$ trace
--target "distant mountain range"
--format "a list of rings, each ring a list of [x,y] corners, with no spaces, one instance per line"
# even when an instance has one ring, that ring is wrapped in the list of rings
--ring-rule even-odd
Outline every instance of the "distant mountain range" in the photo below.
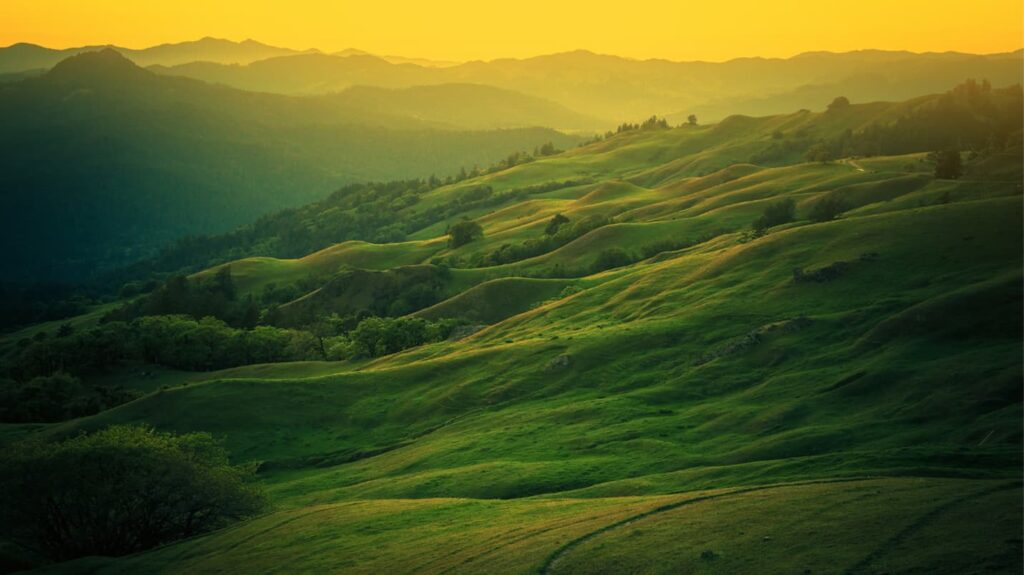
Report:
[[[549,141],[564,149],[581,140],[563,132],[593,133],[658,114],[680,124],[693,112],[703,124],[734,114],[764,116],[805,108],[819,111],[840,94],[855,102],[904,99],[945,90],[969,77],[988,79],[995,88],[1023,82],[1024,52],[984,55],[891,52],[809,53],[787,59],[744,58],[723,63],[643,61],[579,51],[529,58],[453,64],[374,55],[353,49],[334,54],[278,48],[253,41],[202,40],[134,50],[120,48],[52,50],[22,43],[0,50],[0,166],[6,182],[0,199],[2,238],[16,262],[2,275],[71,280],[148,255],[158,246],[183,235],[224,231],[267,212],[319,199],[347,182],[447,175],[476,164],[486,166],[518,150],[529,150]]]
[[[494,88],[474,86],[439,86],[403,90],[361,89],[335,95],[300,97],[247,92],[185,78],[160,76],[139,67],[112,49],[73,55],[43,75],[0,86],[0,172],[5,178],[0,200],[0,239],[14,265],[5,266],[0,279],[80,279],[98,270],[130,262],[175,238],[230,229],[269,211],[317,200],[350,182],[448,175],[477,164],[485,167],[517,150],[530,150],[549,141],[562,149],[576,145],[578,139],[544,127],[510,127],[582,122],[580,116],[551,103]],[[487,130],[490,118],[506,129]]]
[[[845,96],[854,102],[895,101],[940,91],[969,78],[988,79],[995,88],[1024,82],[1024,51],[999,54],[925,53],[867,50],[844,53],[812,52],[785,59],[743,58],[721,63],[629,59],[580,50],[531,58],[455,63],[394,56],[378,56],[354,48],[328,55],[315,50],[299,51],[269,46],[250,40],[238,43],[208,38],[197,41],[164,45],[143,50],[115,49],[138,64],[164,75],[184,76],[247,90],[296,95],[336,93],[354,86],[397,88],[444,84],[479,84],[509,90],[551,101],[590,119],[583,128],[602,131],[625,121],[631,122],[656,114],[680,124],[690,113],[705,121],[716,121],[732,114],[763,115],[785,113],[802,108],[820,110],[836,96]],[[47,68],[71,54],[96,48],[53,50],[20,43],[0,50],[0,82],[21,76],[28,70]]]
[[[35,70],[49,69],[65,58],[76,54],[110,48],[120,53],[140,66],[158,65],[171,66],[199,61],[223,64],[246,64],[260,60],[281,56],[318,53],[316,49],[298,50],[267,45],[250,39],[239,42],[209,37],[193,41],[163,44],[143,49],[134,49],[111,45],[86,46],[63,49],[52,49],[29,43],[20,43],[0,49],[0,75]],[[384,56],[384,60],[398,64],[411,63],[423,66],[453,66],[454,62],[437,62],[427,59]],[[370,53],[355,49],[349,49],[333,54],[337,56],[366,55]]]
[[[96,51],[106,48],[114,49],[140,66],[159,65],[171,66],[200,60],[225,64],[244,64],[272,57],[299,54],[300,51],[266,45],[252,40],[237,42],[207,37],[195,41],[159,45],[144,49],[132,49],[110,45],[88,46],[63,49],[53,49],[27,43],[20,43],[0,49],[0,73],[10,73],[36,69],[49,69],[62,60],[79,53]]]
[[[933,54],[869,51],[845,53],[810,53],[787,59],[740,59],[723,63],[642,61],[578,51],[520,60],[509,59],[468,63],[442,68],[393,63],[365,54],[342,57],[319,54],[305,54],[276,57],[241,66],[204,62],[154,67],[161,74],[185,76],[244,89],[290,94],[328,93],[359,85],[398,87],[451,83],[468,83],[494,86],[551,100],[576,111],[602,120],[595,130],[657,114],[679,123],[692,112],[705,121],[716,121],[732,114],[765,115],[783,113],[802,108],[820,110],[836,96],[844,95],[856,102],[900,100],[941,90],[969,78],[987,78],[996,88],[1024,81],[1024,52],[980,56],[953,53]]]

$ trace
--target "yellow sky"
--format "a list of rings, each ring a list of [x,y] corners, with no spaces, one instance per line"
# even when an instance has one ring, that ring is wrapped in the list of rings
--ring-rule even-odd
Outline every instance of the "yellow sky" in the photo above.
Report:
[[[1022,0],[857,0],[845,3],[822,0],[705,0],[701,2],[638,0],[514,0],[506,2],[479,0],[359,0],[275,0],[0,0],[0,46],[22,41],[57,47],[110,43],[134,48],[211,36],[240,40],[250,37],[272,45],[333,51],[354,47],[377,53],[456,60],[524,57],[580,48],[631,57],[718,61],[741,56],[783,57],[810,50],[843,51],[866,48],[989,53],[1022,48]]]

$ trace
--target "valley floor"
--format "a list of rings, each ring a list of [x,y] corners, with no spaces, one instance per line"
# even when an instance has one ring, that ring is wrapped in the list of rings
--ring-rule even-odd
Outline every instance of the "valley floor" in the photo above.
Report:
[[[581,499],[533,498],[514,500],[443,499],[351,501],[282,511],[209,535],[122,560],[85,559],[42,572],[114,574],[179,573],[199,574],[236,573],[242,564],[246,573],[464,574],[547,574],[802,573],[899,574],[1019,573],[1021,569],[1021,483],[1014,481],[901,478],[830,480],[694,492],[660,496]]]

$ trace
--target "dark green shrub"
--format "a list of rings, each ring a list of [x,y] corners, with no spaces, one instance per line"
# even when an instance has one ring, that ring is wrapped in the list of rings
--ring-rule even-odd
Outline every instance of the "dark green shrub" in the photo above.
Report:
[[[225,449],[206,432],[175,435],[137,426],[118,426],[55,443],[32,442],[13,445],[0,455],[0,523],[4,535],[57,561],[92,555],[117,556],[132,553],[219,528],[231,522],[259,513],[267,503],[254,482],[251,469],[230,465]]]
[[[828,163],[835,159],[835,155],[830,146],[822,142],[819,142],[808,149],[805,155],[805,159],[810,162]]]
[[[632,256],[621,249],[617,248],[610,248],[600,252],[591,266],[591,273],[598,273],[606,270],[625,266],[630,264],[634,261]]]
[[[762,233],[769,228],[794,221],[795,217],[795,202],[791,199],[785,199],[773,203],[766,207],[761,215],[752,225],[753,229],[758,233]]]
[[[77,378],[61,371],[51,375],[36,377],[25,383],[19,383],[12,380],[0,380],[0,422],[24,423],[29,422],[56,422],[94,414],[136,398],[138,394],[120,387],[106,386],[86,386]]]
[[[963,170],[960,152],[956,150],[946,150],[935,153],[935,162],[936,162],[934,174],[937,179],[959,179],[963,174]]]
[[[827,195],[818,201],[813,205],[809,216],[812,221],[817,222],[825,222],[833,220],[844,212],[849,209],[848,204],[838,195],[834,193]]]
[[[557,233],[560,227],[564,224],[568,223],[570,219],[559,213],[551,218],[544,231],[546,236],[551,236]]]
[[[457,248],[483,236],[483,228],[477,223],[468,219],[464,219],[448,227],[447,233],[449,236],[449,246],[453,249]]]
[[[348,333],[352,354],[356,357],[379,357],[428,343],[444,340],[459,323],[455,320],[442,320],[435,322],[415,317],[386,318],[378,317],[370,317],[361,321],[355,329]]]

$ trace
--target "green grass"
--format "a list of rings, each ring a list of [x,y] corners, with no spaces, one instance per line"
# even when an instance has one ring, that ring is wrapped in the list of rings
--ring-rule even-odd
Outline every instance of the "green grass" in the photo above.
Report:
[[[779,471],[769,465],[751,473],[751,463],[789,460],[803,462],[784,478],[887,472],[873,458],[911,446],[922,450],[901,467],[889,460],[890,474],[1011,475],[1020,458],[1012,449],[1020,442],[1016,341],[1020,305],[1011,263],[1020,255],[1013,240],[1020,216],[1019,200],[1007,198],[944,205],[782,229],[758,240],[632,266],[578,294],[514,316],[463,341],[436,344],[357,365],[338,364],[335,373],[314,379],[219,379],[155,394],[95,417],[56,428],[70,430],[140,420],[177,430],[204,429],[225,436],[238,459],[265,460],[274,491],[304,503],[371,497],[512,497],[581,489],[641,476],[681,472],[668,487],[674,490],[713,486],[698,470],[713,467],[718,486],[779,478]],[[826,284],[792,284],[793,267],[818,268],[839,260],[854,262],[845,276]],[[959,330],[889,328],[923,304],[931,317],[950,318]],[[756,345],[728,352],[734,341],[763,326],[800,316],[810,320],[801,330],[765,330]],[[550,371],[544,366],[561,353],[573,357],[568,369]],[[898,334],[871,346],[879,330]],[[842,463],[821,455],[846,454]],[[985,449],[971,451],[987,435]],[[274,478],[278,469],[298,470]],[[951,286],[964,286],[965,300]]]
[[[224,267],[229,267],[239,293],[243,295],[256,293],[269,284],[287,285],[317,274],[328,275],[346,267],[376,270],[384,270],[399,266],[418,263],[438,249],[427,242],[412,242],[389,244],[373,244],[357,241],[348,241],[297,259],[281,259],[266,257],[254,257],[235,261],[194,274],[194,278],[208,278]]]
[[[453,253],[467,256],[539,236],[551,214],[610,216],[615,221],[542,256],[491,268],[453,269],[444,282],[451,297],[417,315],[460,318],[490,326],[460,341],[439,342],[370,361],[251,366],[193,377],[167,373],[168,386],[137,400],[89,418],[38,428],[6,427],[3,437],[67,435],[116,423],[141,422],[174,431],[205,430],[223,438],[236,461],[256,461],[278,512],[217,533],[120,561],[83,560],[76,568],[113,572],[212,572],[243,568],[249,572],[668,573],[830,573],[1020,571],[1021,369],[1021,169],[1005,157],[984,160],[961,182],[935,181],[917,156],[866,159],[828,164],[751,165],[749,159],[778,129],[830,134],[891,113],[886,104],[828,117],[807,113],[763,119],[737,118],[716,126],[630,134],[427,194],[422,204],[440,203],[463,187],[486,183],[502,190],[584,175],[598,181],[476,214],[487,235]],[[375,270],[400,270],[450,252],[436,228],[411,242],[378,246],[351,241],[298,260],[251,259],[230,264],[244,291],[343,265]],[[633,251],[664,241],[697,243],[594,276],[584,272],[601,249]],[[743,234],[766,205],[782,198],[795,200],[798,219],[753,240]],[[814,202],[834,192],[852,208],[835,221],[814,224],[807,219]],[[845,262],[843,274],[828,282],[795,282],[794,268],[810,271]],[[557,264],[581,277],[537,280]],[[341,300],[363,297],[370,283],[352,287]]]
[[[415,313],[414,315],[430,319],[453,318],[463,319],[470,322],[488,324],[495,323],[526,311],[549,300],[556,299],[562,291],[573,283],[568,280],[515,278],[511,277],[487,281],[469,289],[441,303]]]
[[[206,536],[121,560],[86,559],[60,566],[54,573],[219,573],[244,567],[248,572],[438,573],[520,574],[605,573],[909,573],[1015,572],[1021,568],[1020,538],[1002,538],[1016,532],[1020,522],[1019,483],[990,481],[904,479],[811,483],[710,491],[658,497],[492,501],[457,499],[376,500],[314,506],[279,512]],[[968,557],[951,549],[950,542],[969,542],[975,553]],[[990,530],[986,535],[972,528],[982,517]]]
[[[638,519],[608,526],[603,531],[569,542],[553,556],[542,572],[555,574],[672,573],[922,573],[1009,572],[1021,569],[1020,540],[984,536],[956,520],[986,517],[993,533],[1011,534],[1020,520],[1019,483],[907,480],[816,484],[760,489],[690,498]],[[961,545],[966,537],[974,554],[968,556],[950,550],[952,539]]]

